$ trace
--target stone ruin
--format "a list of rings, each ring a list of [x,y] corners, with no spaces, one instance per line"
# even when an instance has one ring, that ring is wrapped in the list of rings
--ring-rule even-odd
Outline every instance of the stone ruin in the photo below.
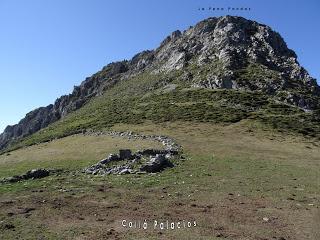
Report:
[[[173,167],[174,165],[170,160],[174,157],[178,155],[178,150],[169,149],[164,150],[152,149],[147,149],[138,151],[133,153],[130,149],[120,149],[118,154],[110,154],[107,158],[103,159],[96,164],[84,169],[84,173],[96,175],[121,174],[146,173],[152,173],[159,172],[168,167]]]
[[[172,138],[166,136],[150,135],[146,135],[130,132],[132,131],[124,132],[118,132],[114,131],[108,132],[91,132],[89,131],[82,134],[98,136],[101,135],[106,135],[114,137],[122,137],[131,140],[139,140],[137,139],[155,141],[161,143],[164,147],[164,149],[146,149],[137,151],[133,153],[130,149],[120,149],[118,154],[111,154],[106,158],[91,166],[83,169],[83,173],[98,175],[118,174],[151,173],[160,172],[166,168],[174,166],[171,160],[175,158],[181,157],[180,155],[182,147],[176,143]],[[62,171],[61,169],[33,169],[23,174],[1,179],[0,178],[0,183],[12,183],[30,179],[37,179],[46,177],[52,174],[58,173]]]
[[[107,158],[103,159],[96,164],[84,169],[83,172],[89,174],[98,175],[119,174],[142,173],[150,173],[159,172],[168,167],[173,167],[172,159],[178,156],[181,150],[181,146],[176,143],[173,139],[167,136],[149,135],[134,133],[130,131],[126,132],[117,132],[113,131],[111,132],[88,132],[84,134],[93,135],[108,135],[114,137],[121,137],[126,138],[130,140],[138,140],[136,139],[156,141],[160,143],[165,147],[162,150],[158,149],[148,149],[140,150],[136,152],[132,153],[131,149],[120,149],[118,154],[110,154]]]

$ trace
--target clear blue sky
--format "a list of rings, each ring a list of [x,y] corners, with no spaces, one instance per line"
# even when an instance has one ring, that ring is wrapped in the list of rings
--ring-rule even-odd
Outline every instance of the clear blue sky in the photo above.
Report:
[[[230,15],[238,15],[264,23],[270,26],[284,37],[289,47],[296,51],[299,61],[309,72],[312,76],[320,80],[319,56],[320,22],[320,0],[301,1],[293,0],[288,1],[278,0],[141,0],[0,0],[0,133],[7,124],[15,124],[28,112],[36,107],[43,106],[53,103],[58,96],[72,92],[73,85],[78,85],[83,80],[100,69],[109,62],[131,58],[134,54],[142,50],[155,48],[168,34],[177,29],[183,30],[203,19],[211,16]],[[198,11],[199,7],[211,7],[251,7],[251,12],[203,11]]]

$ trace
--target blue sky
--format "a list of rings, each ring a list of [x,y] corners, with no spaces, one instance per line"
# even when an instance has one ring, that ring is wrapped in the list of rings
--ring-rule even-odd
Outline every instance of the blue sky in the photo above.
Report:
[[[183,30],[203,19],[211,16],[230,15],[239,15],[269,25],[283,36],[289,47],[296,51],[299,61],[309,72],[312,76],[320,80],[320,71],[318,58],[320,54],[319,42],[320,34],[318,25],[320,21],[320,1],[316,0],[305,1],[299,0],[284,1],[278,0],[259,1],[247,0],[126,0],[0,0],[0,132],[8,125],[16,124],[26,113],[35,108],[53,103],[58,96],[72,92],[73,85],[79,85],[82,80],[99,70],[109,62],[131,58],[135,54],[140,51],[157,47],[162,40],[173,31],[177,29]],[[199,7],[250,7],[252,11],[198,11]]]

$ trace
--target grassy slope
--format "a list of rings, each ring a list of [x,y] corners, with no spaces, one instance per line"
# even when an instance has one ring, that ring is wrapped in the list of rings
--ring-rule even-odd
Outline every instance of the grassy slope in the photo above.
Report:
[[[84,129],[102,129],[109,128],[115,124],[119,123],[138,124],[150,120],[156,123],[181,120],[186,121],[224,123],[228,124],[237,122],[244,119],[249,119],[259,127],[300,134],[311,137],[320,138],[319,113],[307,113],[295,107],[279,103],[269,98],[261,92],[250,92],[230,90],[220,90],[185,88],[185,82],[181,80],[182,76],[181,72],[177,71],[169,74],[151,74],[147,72],[138,75],[130,79],[120,82],[110,89],[106,91],[104,95],[96,98],[92,100],[82,108],[70,114],[65,118],[34,134],[12,145],[9,150],[70,135],[79,132]],[[167,91],[168,84],[176,84],[176,89],[171,91]],[[247,71],[244,75],[248,81]]]
[[[319,142],[281,134],[259,131],[254,132],[243,122],[228,126],[210,123],[199,123],[183,122],[154,124],[150,123],[137,125],[117,124],[112,129],[122,131],[128,129],[149,134],[162,134],[172,136],[183,146],[186,159],[174,168],[155,175],[114,176],[100,177],[83,175],[76,172],[64,173],[59,176],[53,176],[42,180],[26,181],[22,183],[8,184],[0,186],[1,220],[16,225],[15,231],[5,230],[0,233],[2,239],[32,239],[41,236],[47,239],[176,239],[268,239],[284,237],[286,239],[315,239],[318,227],[314,219],[319,213],[320,186],[319,177],[319,157],[320,151]],[[120,220],[125,219],[155,219],[164,220],[195,219],[198,223],[198,227],[191,230],[162,231],[156,230],[128,230],[121,227]],[[69,145],[62,144],[60,150],[67,155],[73,151],[66,149]],[[34,207],[35,211],[25,214],[22,210],[29,207]],[[76,155],[78,144],[71,144]],[[262,217],[268,217],[271,221],[263,222]],[[83,152],[73,157],[81,159]],[[92,151],[92,158],[95,158],[96,151]],[[63,139],[50,144],[56,144]]]
[[[16,225],[15,231],[1,229],[1,239],[34,239],[42,236],[46,239],[124,239],[202,239],[224,239],[299,239],[315,239],[319,212],[319,139],[320,133],[319,114],[306,113],[297,108],[278,103],[257,92],[250,92],[186,88],[181,72],[152,75],[146,72],[131,79],[121,82],[74,113],[25,139],[11,146],[11,150],[27,146],[32,146],[0,155],[1,176],[24,171],[28,168],[39,166],[68,168],[72,172],[28,182],[0,185],[0,220],[2,229],[4,222]],[[155,175],[114,176],[98,177],[83,175],[76,171],[101,158],[108,152],[112,152],[121,147],[139,147],[149,143],[130,143],[121,141],[116,145],[113,139],[69,137],[38,145],[34,144],[68,136],[84,129],[106,129],[133,130],[150,134],[165,134],[177,139],[183,146],[187,159],[174,168]],[[119,225],[122,218],[135,219],[196,219],[200,226],[192,230],[170,231],[149,231],[148,235],[142,231],[128,231]],[[249,69],[243,73],[243,81],[249,81],[253,72],[261,77],[256,70]],[[199,72],[198,77],[204,79],[211,66]],[[177,88],[172,91],[167,89],[167,84],[176,84]],[[23,213],[23,208],[35,207],[31,213]],[[190,65],[190,71],[194,73],[199,70]],[[263,222],[262,217],[268,217],[271,221]],[[49,156],[52,149],[59,151]]]
[[[133,141],[123,138],[114,138],[110,136],[103,136],[105,135],[95,136],[79,134],[52,141],[48,143],[44,143],[21,149],[6,154],[0,155],[0,178],[10,176],[17,174],[21,174],[33,168],[54,168],[70,170],[81,169],[94,163],[106,157],[108,153],[118,152],[120,147],[132,149],[134,151],[145,148],[162,148],[162,145],[156,142],[145,140],[139,140]]]

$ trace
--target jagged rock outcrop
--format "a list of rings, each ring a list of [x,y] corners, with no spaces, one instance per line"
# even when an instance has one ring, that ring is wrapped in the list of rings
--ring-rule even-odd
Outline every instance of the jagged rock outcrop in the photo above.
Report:
[[[71,94],[58,98],[53,105],[39,108],[29,113],[16,125],[8,126],[0,136],[0,150],[5,148],[13,141],[29,135],[64,117],[69,113],[80,108],[92,98],[101,95],[105,90],[120,82],[145,71],[153,73],[166,73],[174,71],[180,71],[180,81],[183,81],[191,87],[238,89],[248,91],[262,91],[282,102],[300,107],[306,110],[319,109],[320,89],[316,82],[298,62],[296,54],[288,48],[280,34],[274,31],[270,27],[241,17],[226,16],[217,18],[209,18],[182,32],[175,31],[163,41],[157,49],[149,51],[144,51],[134,56],[131,60],[112,63],[106,66],[100,71],[82,82],[80,86],[76,86]]]
[[[103,70],[83,81],[80,86],[75,86],[73,91],[71,94],[62,96],[56,100],[54,104],[51,104],[45,107],[41,107],[30,112],[17,124],[12,126],[7,126],[3,133],[0,136],[0,150],[4,148],[12,141],[32,134],[54,122],[64,117],[69,113],[78,109],[86,103],[93,97],[101,95],[105,89],[114,85],[117,81],[112,77],[116,77],[128,70],[128,66],[127,61],[112,63],[103,68]]]
[[[167,38],[156,51],[155,58],[166,63],[160,68],[169,71],[176,69],[181,69],[191,64],[198,66],[201,72],[201,65],[208,65],[214,69],[205,76],[194,82],[195,86],[210,88],[231,88],[235,89],[266,90],[273,92],[277,90],[284,90],[291,87],[293,81],[297,83],[302,89],[314,94],[319,95],[320,91],[315,79],[309,76],[306,70],[299,65],[296,54],[288,48],[285,42],[280,35],[269,27],[265,25],[239,17],[226,16],[219,18],[210,18],[199,23],[181,34],[176,33]],[[245,69],[251,64],[258,64],[262,67],[261,71],[265,71],[274,74],[273,79],[262,86],[266,79],[257,79],[249,84],[240,81],[238,70]]]

